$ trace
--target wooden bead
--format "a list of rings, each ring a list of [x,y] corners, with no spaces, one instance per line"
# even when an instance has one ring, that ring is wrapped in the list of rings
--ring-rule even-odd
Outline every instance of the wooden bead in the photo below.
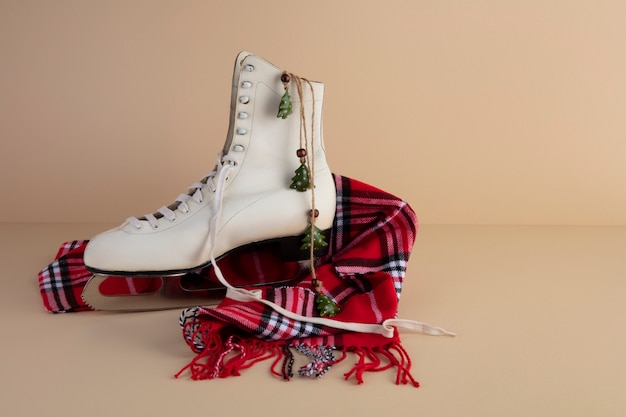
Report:
[[[319,210],[315,209],[314,212],[311,210],[309,210],[309,217],[310,217],[312,213],[314,215],[312,216],[316,218],[319,217]]]
[[[297,153],[296,153],[299,158],[304,158],[307,154],[307,153],[306,149],[301,148],[297,150]]]
[[[289,74],[285,73],[284,72],[281,76],[281,81],[284,83],[288,83],[290,82],[290,78]]]

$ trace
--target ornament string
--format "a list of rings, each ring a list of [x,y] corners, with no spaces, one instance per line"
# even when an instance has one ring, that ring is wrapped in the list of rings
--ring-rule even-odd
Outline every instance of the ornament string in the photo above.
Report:
[[[311,82],[292,73],[284,72],[281,77],[285,91],[280,103],[278,117],[285,118],[291,113],[292,109],[288,88],[290,81],[294,82],[300,103],[299,110],[300,127],[299,132],[299,140],[300,148],[297,153],[301,163],[301,167],[305,167],[306,174],[302,174],[300,169],[300,176],[306,176],[306,185],[298,187],[292,184],[291,188],[295,188],[299,191],[311,190],[311,209],[309,213],[309,226],[308,235],[304,238],[309,240],[303,244],[309,248],[309,263],[313,289],[316,294],[316,302],[321,315],[333,316],[339,311],[339,307],[327,296],[323,295],[323,284],[317,277],[315,269],[315,251],[317,245],[326,245],[321,234],[315,225],[319,212],[316,208],[315,193],[315,157],[314,153],[315,123],[315,91]],[[312,104],[311,114],[310,133],[307,127],[303,83],[306,83],[310,91]]]

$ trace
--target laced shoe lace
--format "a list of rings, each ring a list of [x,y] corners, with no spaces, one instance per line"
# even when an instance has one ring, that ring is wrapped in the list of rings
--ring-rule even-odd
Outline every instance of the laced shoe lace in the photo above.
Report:
[[[126,221],[137,229],[141,229],[143,225],[142,220],[147,221],[151,228],[156,229],[159,227],[159,219],[164,218],[170,221],[176,221],[176,211],[186,214],[190,212],[190,208],[188,203],[191,199],[197,203],[202,203],[204,199],[204,192],[209,192],[215,194],[213,202],[213,215],[210,221],[212,226],[209,231],[214,232],[215,228],[213,222],[217,223],[221,210],[224,184],[228,177],[228,173],[236,164],[235,158],[229,155],[223,155],[221,152],[217,154],[217,163],[214,169],[210,172],[204,175],[202,180],[194,183],[189,187],[187,194],[180,194],[176,199],[173,204],[159,208],[155,213],[146,214],[142,217],[129,217]]]

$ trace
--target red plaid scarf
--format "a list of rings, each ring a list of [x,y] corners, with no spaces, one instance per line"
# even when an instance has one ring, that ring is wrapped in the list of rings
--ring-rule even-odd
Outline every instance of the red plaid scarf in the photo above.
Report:
[[[297,371],[302,376],[322,376],[333,364],[345,359],[349,351],[357,355],[358,361],[346,375],[346,379],[353,377],[362,384],[364,371],[377,371],[396,368],[396,383],[419,385],[410,374],[411,360],[401,345],[397,332],[390,338],[375,334],[356,333],[287,318],[260,302],[242,302],[227,298],[216,307],[195,307],[182,312],[180,322],[185,340],[197,355],[177,376],[188,370],[194,380],[238,375],[241,370],[263,360],[272,359],[271,372],[286,379],[291,377],[295,351],[309,357],[311,362]],[[333,320],[358,323],[379,324],[396,316],[406,267],[415,237],[417,220],[413,211],[406,202],[385,192],[355,180],[335,175],[337,194],[337,211],[331,234],[329,253],[317,261],[317,277],[322,280],[325,293],[340,305],[341,311]],[[75,241],[63,244],[54,262],[40,272],[39,283],[44,304],[51,313],[89,310],[79,295],[90,275],[81,260],[86,241]],[[293,275],[298,265],[282,262],[277,253],[260,249],[223,258],[218,263],[227,280],[234,285],[273,281],[272,277]],[[310,274],[296,285],[276,288],[270,285],[259,287],[263,298],[300,315],[310,317],[316,315]],[[149,278],[114,279],[103,291],[113,294],[128,294],[152,291],[154,283]],[[207,279],[214,280],[211,271],[205,272]]]

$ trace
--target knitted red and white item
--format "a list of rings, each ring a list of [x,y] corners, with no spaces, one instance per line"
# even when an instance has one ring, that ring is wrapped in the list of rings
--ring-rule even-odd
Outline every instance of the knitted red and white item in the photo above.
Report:
[[[340,330],[323,324],[288,318],[262,302],[226,298],[216,307],[196,307],[184,310],[180,317],[184,340],[197,355],[177,376],[188,371],[193,379],[208,379],[239,375],[240,371],[264,360],[271,360],[272,373],[288,380],[293,374],[294,352],[309,357],[310,363],[298,369],[299,376],[320,377],[334,364],[345,359],[348,353],[356,354],[357,362],[345,376],[362,384],[364,372],[396,368],[396,384],[419,385],[411,375],[411,360],[401,344],[397,330],[388,335]],[[324,292],[340,306],[341,312],[331,320],[338,322],[380,325],[396,318],[407,263],[416,235],[417,222],[414,212],[405,201],[369,185],[336,174],[337,208],[329,243],[329,253],[316,261],[317,278],[323,282]],[[81,264],[85,241],[75,241],[64,245],[51,265],[40,272],[39,282],[44,304],[50,312],[80,311],[90,309],[82,301],[80,293],[90,275]],[[289,276],[297,266],[282,262],[278,253],[253,253],[235,257],[227,256],[218,262],[222,272],[233,285],[245,285],[283,274]],[[258,287],[262,298],[300,316],[313,317],[317,315],[310,275],[296,285],[276,288],[270,285]],[[118,288],[109,288],[110,293],[128,294],[152,291],[150,279],[112,280]],[[413,322],[412,328],[431,334],[451,334],[440,329]]]

